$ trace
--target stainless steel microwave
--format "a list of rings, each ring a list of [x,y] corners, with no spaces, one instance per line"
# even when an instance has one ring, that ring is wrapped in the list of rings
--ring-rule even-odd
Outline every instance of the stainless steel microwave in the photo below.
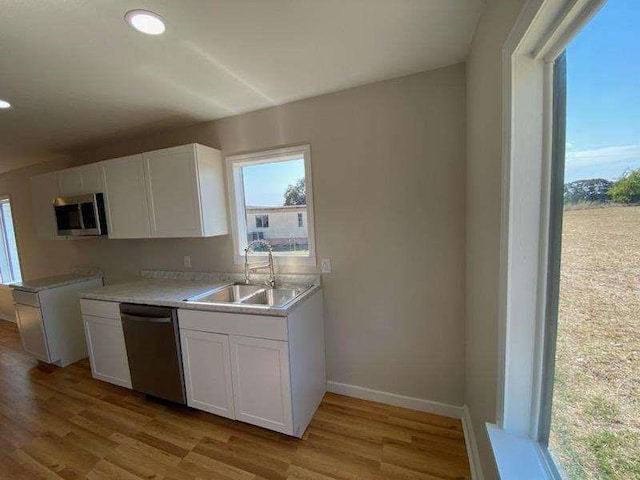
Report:
[[[68,197],[62,197],[56,198],[53,205],[55,213],[58,236],[97,236],[107,234],[107,226],[103,194],[101,193],[95,193]]]

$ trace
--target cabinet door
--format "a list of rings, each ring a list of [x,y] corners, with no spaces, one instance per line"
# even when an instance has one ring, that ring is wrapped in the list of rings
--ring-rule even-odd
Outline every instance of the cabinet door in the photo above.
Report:
[[[83,320],[92,373],[94,378],[131,389],[131,379],[121,320],[83,315]]]
[[[82,193],[82,179],[81,170],[78,168],[70,168],[57,172],[58,176],[59,190],[60,196],[67,196],[78,195]]]
[[[235,411],[236,419],[266,428],[288,434],[293,434],[291,396],[289,368],[288,346],[287,342],[247,337],[230,336],[232,373]]]
[[[150,230],[142,155],[135,155],[101,162],[101,166],[105,183],[104,188],[108,221],[108,232],[109,238],[150,238]]]
[[[151,225],[151,236],[156,237],[187,237],[202,236],[200,209],[198,177],[194,144],[178,147],[143,153],[147,178],[147,191]]]
[[[180,335],[187,401],[188,406],[229,418],[234,419],[233,391],[231,377],[231,371],[229,337],[225,335],[188,330],[180,330]]]
[[[16,304],[16,318],[24,350],[40,360],[49,363],[51,360],[42,316],[40,308],[33,307],[19,304]]]
[[[99,170],[98,164],[91,164],[67,169],[58,172],[58,180],[60,196],[69,196],[93,193],[98,193],[103,191],[100,168]]]
[[[59,190],[57,172],[50,173],[31,177],[32,199],[33,213],[37,234],[40,239],[57,239],[57,228],[53,204],[55,198],[59,196]]]
[[[78,167],[80,172],[82,187],[81,193],[85,194],[92,193],[99,193],[103,192],[103,188],[102,175],[99,167],[97,163],[85,165]]]

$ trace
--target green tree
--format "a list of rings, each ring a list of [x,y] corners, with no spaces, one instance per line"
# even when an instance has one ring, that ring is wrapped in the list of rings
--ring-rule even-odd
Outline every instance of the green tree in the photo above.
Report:
[[[295,182],[295,184],[290,184],[287,188],[284,195],[285,200],[283,205],[306,205],[306,187],[304,177]]]
[[[564,185],[564,204],[577,204],[583,202],[590,202],[603,203],[609,201],[608,192],[613,185],[613,182],[599,178],[593,178],[595,179],[578,180]]]
[[[640,202],[640,169],[636,169],[627,172],[613,184],[608,193],[614,202],[619,203],[635,203]]]

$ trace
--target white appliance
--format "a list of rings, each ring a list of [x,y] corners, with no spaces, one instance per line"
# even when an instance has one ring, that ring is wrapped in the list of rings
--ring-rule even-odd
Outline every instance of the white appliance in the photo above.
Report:
[[[69,274],[26,281],[12,285],[17,322],[24,350],[42,362],[54,364],[63,367],[75,362],[87,356],[87,350],[79,299],[80,293],[103,285],[102,276]]]

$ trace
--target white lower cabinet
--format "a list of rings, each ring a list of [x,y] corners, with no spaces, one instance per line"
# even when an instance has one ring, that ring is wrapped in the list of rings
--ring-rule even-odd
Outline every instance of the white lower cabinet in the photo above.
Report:
[[[188,406],[300,438],[309,424],[326,390],[322,295],[318,292],[286,316],[278,316],[178,309],[178,317]]]
[[[88,316],[83,316],[92,372],[94,378],[125,387],[131,388],[131,380],[126,349],[121,321],[116,319]]]
[[[235,419],[230,357],[229,335],[218,334],[191,330],[181,330],[180,334],[187,401],[188,406],[229,418]]]
[[[19,304],[15,304],[16,318],[24,350],[43,362],[49,363],[51,360],[44,329],[44,324],[40,308]]]
[[[302,437],[322,399],[326,389],[322,294],[318,292],[285,316],[178,309],[179,333],[187,402],[190,407],[297,437]],[[114,384],[131,388],[131,379],[118,302],[81,299],[81,306],[93,377]]]
[[[94,378],[128,388],[132,387],[131,380],[122,324],[120,319],[100,317],[83,314],[83,318],[92,374]]]
[[[293,428],[288,343],[283,341],[237,336],[230,337],[235,412],[237,419],[249,423],[287,434],[293,434]]]
[[[81,291],[98,287],[102,285],[102,277],[89,277],[80,281],[64,285],[51,285],[47,288],[35,291],[29,282],[14,285],[12,290],[17,322],[24,350],[42,362],[64,367],[87,357],[87,348],[80,309],[78,303],[78,296]]]

